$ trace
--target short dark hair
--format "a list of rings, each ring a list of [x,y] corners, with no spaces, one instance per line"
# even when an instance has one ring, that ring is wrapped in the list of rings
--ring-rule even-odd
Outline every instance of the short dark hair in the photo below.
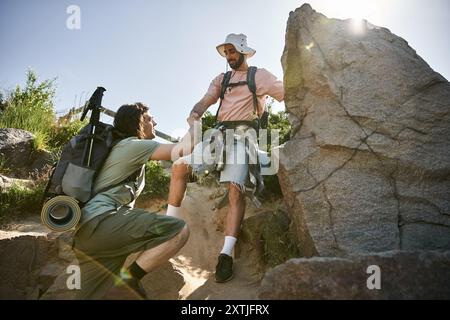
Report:
[[[140,102],[132,104],[126,104],[121,106],[118,110],[115,116],[114,121],[114,127],[119,131],[126,137],[136,136],[140,139],[145,139],[144,126],[144,115],[149,109],[146,105]]]

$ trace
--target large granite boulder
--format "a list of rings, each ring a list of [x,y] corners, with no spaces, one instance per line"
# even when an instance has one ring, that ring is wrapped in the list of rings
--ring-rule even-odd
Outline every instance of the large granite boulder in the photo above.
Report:
[[[40,271],[47,263],[50,256],[55,254],[55,248],[48,239],[45,234],[35,233],[17,233],[0,231],[0,272],[2,276],[0,278],[0,299],[37,299],[42,291],[47,289],[42,286],[40,276]]]
[[[292,126],[292,138],[281,151],[279,178],[289,209],[299,248],[304,256],[344,256],[349,254],[395,250],[450,249],[450,84],[446,79],[429,67],[404,40],[384,28],[376,27],[365,21],[357,33],[351,20],[328,19],[306,4],[290,14],[287,26],[286,43],[282,59],[285,76],[285,102]]]
[[[414,252],[398,251],[367,255],[354,256],[346,258],[328,257],[318,257],[307,259],[292,259],[268,272],[262,283],[259,293],[259,299],[384,299],[450,299],[450,252],[424,252]]]

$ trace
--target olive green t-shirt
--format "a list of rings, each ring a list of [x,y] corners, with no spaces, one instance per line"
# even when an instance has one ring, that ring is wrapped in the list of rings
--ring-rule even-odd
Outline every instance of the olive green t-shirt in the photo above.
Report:
[[[113,212],[123,206],[133,207],[134,203],[133,199],[137,198],[144,188],[145,182],[145,177],[144,166],[160,143],[151,140],[139,139],[136,137],[129,137],[119,142],[111,151],[94,183],[94,191],[98,192],[102,190],[106,190],[95,195],[82,209],[82,216],[78,228],[93,218],[106,212]],[[138,170],[141,170],[136,185],[134,181],[121,183]],[[109,185],[115,187],[108,189]]]

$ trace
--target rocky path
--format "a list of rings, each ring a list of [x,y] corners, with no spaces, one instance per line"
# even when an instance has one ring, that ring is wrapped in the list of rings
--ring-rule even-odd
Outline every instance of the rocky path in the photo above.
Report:
[[[257,293],[260,283],[261,275],[255,267],[254,255],[240,254],[241,243],[236,244],[235,257],[235,276],[229,283],[219,284],[214,281],[214,273],[218,255],[223,244],[223,230],[227,207],[215,209],[219,194],[224,191],[214,186],[201,186],[195,183],[190,183],[184,200],[182,204],[182,217],[187,223],[190,229],[190,237],[187,243],[179,253],[167,263],[145,277],[143,283],[150,299],[184,299],[188,300],[219,299],[257,299]],[[68,290],[66,284],[68,276],[66,272],[67,266],[78,263],[70,249],[70,237],[50,233],[40,223],[39,217],[34,217],[20,223],[11,224],[8,231],[0,231],[0,240],[9,242],[7,246],[11,252],[6,252],[4,256],[13,256],[14,244],[26,239],[27,243],[22,245],[29,247],[40,243],[42,248],[38,250],[34,250],[33,254],[42,257],[38,262],[24,258],[29,267],[24,273],[29,272],[31,285],[20,293],[13,290],[10,283],[9,287],[11,292],[0,292],[1,295],[15,296],[19,298],[34,299],[69,299],[73,298],[74,291]],[[269,204],[262,209],[257,209],[248,200],[246,218],[251,217],[277,204]],[[159,209],[164,201],[140,201],[139,206],[152,210]],[[4,247],[6,243],[2,242],[0,249]],[[9,267],[2,262],[2,268]],[[16,281],[12,275],[10,282]],[[23,264],[20,260],[15,262]]]
[[[257,295],[256,290],[259,285],[258,275],[252,269],[252,262],[235,252],[235,278],[226,284],[219,284],[214,281],[214,273],[218,255],[222,247],[224,237],[222,232],[227,209],[227,206],[219,210],[214,210],[213,190],[202,187],[195,184],[190,184],[185,198],[182,205],[183,210],[182,217],[187,223],[191,232],[190,238],[178,256],[171,260],[174,266],[182,273],[186,283],[180,292],[181,299],[256,299]],[[256,210],[251,203],[247,203],[247,217],[254,215]]]

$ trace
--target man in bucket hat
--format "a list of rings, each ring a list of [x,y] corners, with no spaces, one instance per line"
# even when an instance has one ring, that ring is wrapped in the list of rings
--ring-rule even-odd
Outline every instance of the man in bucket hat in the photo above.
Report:
[[[267,94],[280,102],[284,99],[284,92],[283,83],[267,70],[260,68],[256,69],[255,78],[256,90],[255,95],[250,91],[246,80],[249,67],[246,61],[257,52],[247,45],[247,37],[243,34],[229,34],[224,42],[215,47],[220,55],[227,59],[228,65],[232,68],[231,73],[227,73],[229,81],[225,86],[226,90],[222,92],[223,79],[226,74],[222,73],[213,79],[205,95],[192,109],[188,121],[194,120],[198,121],[207,109],[221,98],[221,102],[216,119],[221,124],[239,124],[238,128],[234,125],[235,130],[247,128],[246,123],[251,123],[259,120],[265,110],[265,101]],[[232,252],[238,236],[245,211],[245,186],[249,176],[249,163],[230,163],[227,159],[234,159],[235,155],[244,154],[244,159],[246,150],[245,143],[235,141],[229,157],[228,152],[225,165],[220,173],[220,182],[228,183],[229,201],[229,209],[226,219],[225,238],[223,248],[219,255],[215,275],[216,281],[220,283],[228,281],[233,277],[233,263]],[[186,181],[188,173],[192,170],[192,158],[184,157],[174,162],[172,169],[172,176],[169,197],[169,202],[167,214],[177,216],[186,188]]]

